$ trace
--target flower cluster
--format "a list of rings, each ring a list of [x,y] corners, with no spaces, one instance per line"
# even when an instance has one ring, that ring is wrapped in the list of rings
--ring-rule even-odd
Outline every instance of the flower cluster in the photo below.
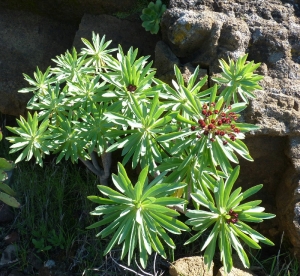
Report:
[[[131,84],[130,83],[127,87],[127,91],[132,92],[134,92],[137,88],[135,85]]]
[[[238,115],[234,112],[229,112],[232,106],[228,106],[226,112],[221,112],[217,109],[215,109],[215,103],[210,103],[210,105],[205,103],[202,107],[202,113],[203,117],[198,120],[200,130],[197,136],[200,139],[202,134],[209,136],[211,142],[215,142],[215,136],[220,136],[222,137],[226,135],[233,141],[235,141],[237,133],[240,133],[240,129],[235,125],[235,121],[238,119]],[[193,132],[198,128],[194,125],[190,127]],[[223,144],[226,145],[227,141],[223,139]]]
[[[231,223],[237,223],[238,221],[238,213],[234,212],[231,208],[228,214],[228,216],[229,216],[231,217],[226,220],[228,224]]]

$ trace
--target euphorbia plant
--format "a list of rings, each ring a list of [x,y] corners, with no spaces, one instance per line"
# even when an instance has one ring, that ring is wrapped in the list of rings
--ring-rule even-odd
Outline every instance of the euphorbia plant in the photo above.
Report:
[[[185,183],[161,183],[162,178],[156,178],[150,183],[148,183],[148,165],[143,169],[140,174],[137,182],[134,186],[129,179],[125,170],[120,162],[118,165],[118,175],[113,175],[113,183],[117,190],[102,185],[98,185],[98,190],[109,198],[103,198],[95,196],[90,196],[89,199],[96,203],[102,204],[90,213],[93,215],[103,216],[102,220],[88,227],[89,229],[108,224],[97,236],[103,238],[113,233],[113,237],[105,249],[104,254],[108,253],[116,243],[119,244],[123,243],[121,258],[128,255],[128,263],[129,265],[134,253],[135,247],[139,247],[140,263],[144,268],[147,263],[148,255],[151,255],[153,249],[166,259],[166,255],[161,239],[170,247],[174,249],[176,246],[165,230],[174,234],[181,234],[181,231],[191,231],[184,223],[174,218],[180,214],[166,206],[171,205],[177,205],[186,204],[185,200],[178,198],[168,196],[186,185]]]
[[[265,219],[273,218],[274,214],[263,213],[264,207],[258,207],[262,200],[256,200],[240,204],[243,201],[260,190],[262,185],[254,186],[241,193],[241,188],[237,188],[232,192],[233,185],[237,178],[239,173],[239,166],[236,166],[229,177],[224,181],[222,177],[216,178],[205,173],[202,176],[202,178],[197,180],[198,187],[195,192],[191,194],[192,199],[201,206],[205,207],[205,210],[188,210],[185,215],[190,218],[185,222],[199,232],[184,244],[189,244],[202,235],[205,230],[214,225],[208,237],[200,250],[205,250],[204,257],[206,262],[210,267],[215,251],[217,243],[221,254],[221,259],[228,274],[231,270],[233,265],[232,260],[232,247],[236,250],[244,266],[249,268],[250,264],[248,258],[241,241],[252,248],[257,249],[261,248],[258,243],[259,241],[269,245],[274,245],[271,241],[263,236],[246,224],[246,222],[261,222]]]
[[[269,240],[250,228],[245,221],[259,222],[274,216],[263,212],[262,208],[257,206],[261,201],[240,202],[262,187],[256,186],[242,193],[240,187],[231,193],[232,187],[240,169],[231,165],[240,163],[237,156],[253,161],[243,140],[246,132],[256,130],[257,126],[240,121],[240,114],[247,106],[247,97],[254,97],[253,90],[261,87],[257,83],[262,77],[252,73],[259,65],[252,62],[246,64],[247,54],[235,62],[231,60],[229,66],[225,61],[221,61],[223,76],[214,79],[217,83],[209,89],[201,90],[208,77],[197,82],[199,70],[198,66],[186,84],[178,67],[174,67],[176,79],[172,87],[154,77],[155,71],[147,61],[148,57],[138,57],[138,51],[131,48],[126,54],[121,47],[110,50],[105,39],[93,34],[92,44],[83,38],[86,47],[79,54],[74,50],[54,59],[57,67],[47,69],[44,75],[38,68],[33,79],[24,74],[31,87],[23,89],[19,92],[34,92],[27,107],[35,112],[17,121],[20,127],[8,127],[17,136],[7,137],[13,143],[11,152],[22,151],[16,162],[34,157],[41,166],[44,154],[57,153],[57,162],[64,158],[76,163],[78,159],[100,177],[101,185],[97,187],[105,197],[92,196],[88,198],[101,205],[91,214],[104,216],[89,228],[110,224],[98,234],[102,238],[114,232],[105,254],[118,244],[123,244],[122,257],[128,256],[129,264],[137,246],[142,266],[146,267],[147,257],[153,250],[166,257],[160,238],[173,249],[175,245],[165,231],[177,234],[190,229],[174,218],[179,214],[171,208],[180,210],[190,218],[186,223],[193,226],[198,233],[187,242],[194,241],[214,224],[209,236],[210,245],[207,241],[203,246],[206,263],[211,264],[217,239],[225,269],[228,273],[232,266],[231,253],[232,247],[236,250],[244,265],[250,266],[240,240],[258,249],[258,241],[273,244]],[[117,149],[122,149],[123,165],[118,164],[119,174],[113,176],[113,183],[117,190],[107,187],[111,162],[110,153]],[[130,161],[133,169],[140,164],[142,171],[135,186],[128,178],[123,166]],[[197,210],[187,210],[187,204],[191,200]],[[154,180],[148,185],[147,178],[148,172]],[[98,164],[97,155],[102,158],[103,168]],[[111,51],[117,51],[116,58],[111,55]]]

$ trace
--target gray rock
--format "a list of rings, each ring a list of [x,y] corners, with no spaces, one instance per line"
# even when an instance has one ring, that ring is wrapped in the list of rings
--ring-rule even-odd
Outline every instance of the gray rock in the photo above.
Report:
[[[194,256],[196,257],[189,257],[181,258],[172,263],[169,270],[169,274],[172,276],[196,276],[200,275],[207,276],[212,276],[213,274],[213,268],[214,264],[212,263],[210,268],[209,270],[206,264],[205,266],[204,259],[205,258],[198,256]]]
[[[163,16],[161,24],[162,29],[163,41],[171,48],[175,55],[191,62],[195,64],[210,67],[210,73],[219,71],[218,66],[218,59],[228,57],[236,58],[245,53],[250,40],[250,32],[246,23],[242,20],[230,17],[225,14],[204,10],[205,11],[183,10],[178,8],[174,8],[166,11]]]
[[[156,75],[157,78],[165,82],[170,85],[172,85],[172,79],[174,79],[174,65],[180,66],[180,61],[166,44],[162,41],[158,41],[155,48],[155,52],[154,67],[157,68]]]
[[[14,218],[14,214],[12,209],[13,208],[9,206],[1,201],[0,204],[0,223],[9,222],[11,222]]]
[[[106,40],[113,40],[109,47],[116,48],[120,43],[125,53],[132,46],[139,49],[139,54],[144,56],[148,55],[152,55],[152,59],[154,57],[154,53],[155,45],[160,38],[159,35],[152,35],[143,28],[140,21],[131,21],[124,19],[120,19],[114,16],[106,15],[95,15],[85,14],[82,19],[75,37],[73,45],[74,45],[76,49],[80,50],[84,45],[81,40],[81,38],[85,38],[91,41],[93,31],[101,36],[106,35]]]
[[[22,72],[32,76],[37,66],[44,71],[51,63],[51,59],[71,47],[75,31],[75,26],[66,23],[62,23],[48,18],[20,11],[16,11],[0,9],[0,67],[0,112],[5,114],[17,116],[24,113],[27,102],[31,96],[28,94],[23,94],[16,92],[21,88],[29,86],[23,79]]]
[[[159,41],[156,45],[155,52],[155,56],[154,67],[157,68],[156,77],[161,80],[168,84],[172,87],[173,85],[171,81],[175,79],[174,72],[174,65],[176,65],[181,71],[185,83],[187,83],[190,77],[195,71],[195,66],[189,63],[182,65],[180,61],[163,41]],[[207,69],[200,68],[199,71],[198,81],[208,74]],[[207,89],[207,84],[202,87],[202,89]]]
[[[24,274],[23,273],[18,271],[19,270],[14,270],[10,272],[11,273],[7,275],[9,276],[24,276]]]
[[[7,265],[12,263],[18,261],[17,256],[17,252],[16,245],[12,245],[12,244],[6,247],[3,252],[2,255],[0,262],[0,266]]]
[[[180,61],[171,50],[168,46],[167,44],[162,41],[158,41],[155,48],[155,58],[154,67],[157,68],[157,78],[161,78],[159,77],[170,72],[174,75],[174,65],[180,66]]]
[[[121,12],[131,12],[137,9],[137,1],[133,0],[122,0],[122,6],[119,0],[79,0],[75,1],[71,0],[42,0],[44,1],[36,0],[27,1],[11,0],[2,0],[0,3],[0,9],[6,8],[11,9],[22,10],[31,12],[56,19],[57,20],[67,22],[79,23],[84,13],[95,14],[95,15],[107,13],[111,14]]]
[[[50,269],[56,266],[56,265],[55,261],[51,260],[47,260],[44,264],[44,267],[46,267]]]

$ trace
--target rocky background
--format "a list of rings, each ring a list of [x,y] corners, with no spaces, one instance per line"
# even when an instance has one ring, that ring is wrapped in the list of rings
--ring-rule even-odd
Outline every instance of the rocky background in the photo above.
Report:
[[[82,46],[80,37],[91,39],[92,30],[113,40],[112,48],[120,43],[125,51],[131,46],[138,47],[140,55],[151,55],[157,70],[157,77],[169,82],[173,75],[173,67],[175,63],[188,75],[198,64],[203,69],[201,73],[211,76],[220,72],[218,59],[230,57],[235,59],[248,52],[248,59],[263,63],[258,72],[266,77],[260,84],[265,89],[256,93],[257,99],[253,100],[244,114],[244,119],[262,127],[259,131],[248,136],[245,141],[255,162],[251,163],[241,159],[241,174],[239,184],[246,188],[261,183],[265,184],[263,190],[258,196],[262,200],[267,212],[277,213],[277,218],[258,225],[258,230],[278,244],[283,230],[292,251],[300,258],[300,26],[300,0],[171,0],[161,22],[161,32],[157,35],[152,35],[143,29],[137,11],[141,1],[124,0],[121,5],[119,0],[62,0],[42,1],[0,0],[0,112],[7,115],[18,116],[24,114],[29,95],[16,92],[27,85],[21,73],[32,75],[37,65],[43,71],[51,64],[51,59],[74,46],[79,50]]]

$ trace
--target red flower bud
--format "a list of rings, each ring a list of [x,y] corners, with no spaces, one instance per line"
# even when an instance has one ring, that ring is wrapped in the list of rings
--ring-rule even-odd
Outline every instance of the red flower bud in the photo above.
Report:
[[[127,90],[131,92],[133,92],[138,88],[134,85],[130,84],[127,86]]]

